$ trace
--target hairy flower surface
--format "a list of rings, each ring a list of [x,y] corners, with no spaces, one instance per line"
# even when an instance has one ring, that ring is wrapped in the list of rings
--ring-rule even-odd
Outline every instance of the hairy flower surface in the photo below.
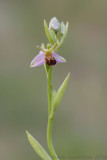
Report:
[[[39,66],[46,62],[48,65],[52,66],[56,64],[57,63],[66,62],[66,60],[62,57],[56,53],[52,51],[45,49],[43,50],[42,48],[42,52],[41,50],[38,55],[32,60],[30,66],[33,67]]]

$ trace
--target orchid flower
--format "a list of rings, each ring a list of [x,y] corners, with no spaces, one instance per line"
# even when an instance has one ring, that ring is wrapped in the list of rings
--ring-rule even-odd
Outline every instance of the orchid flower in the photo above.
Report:
[[[31,61],[30,67],[34,67],[42,65],[44,63],[46,63],[50,66],[52,66],[56,64],[57,63],[66,62],[66,60],[62,57],[56,53],[52,51],[54,50],[53,49],[56,47],[54,46],[50,49],[44,49],[38,46],[37,46],[40,50],[39,54]]]

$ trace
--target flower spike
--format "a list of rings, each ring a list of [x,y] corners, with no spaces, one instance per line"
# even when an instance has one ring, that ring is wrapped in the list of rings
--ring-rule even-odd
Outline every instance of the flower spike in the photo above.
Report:
[[[54,149],[51,136],[53,119],[57,108],[59,104],[66,89],[70,75],[70,72],[59,88],[58,91],[55,91],[51,82],[52,78],[52,71],[53,67],[50,67],[57,63],[66,62],[66,60],[58,54],[56,53],[59,48],[61,47],[64,40],[66,36],[68,29],[68,23],[64,24],[62,20],[61,24],[57,19],[56,17],[53,17],[50,22],[49,24],[49,28],[45,20],[44,21],[44,27],[46,35],[49,41],[50,42],[46,45],[48,46],[46,48],[43,42],[41,45],[42,46],[37,46],[38,50],[39,48],[39,52],[34,58],[31,62],[30,67],[34,67],[41,66],[43,63],[44,65],[47,77],[47,82],[48,108],[48,116],[47,135],[47,144],[50,152],[51,158],[48,154],[44,149],[38,142],[37,140],[33,138],[33,136],[26,131],[28,138],[29,141],[31,145],[36,152],[42,159],[43,160],[59,160],[59,159]]]

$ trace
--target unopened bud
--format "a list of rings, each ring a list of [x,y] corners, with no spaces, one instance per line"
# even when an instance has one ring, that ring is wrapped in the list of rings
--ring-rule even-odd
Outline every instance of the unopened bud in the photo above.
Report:
[[[64,34],[65,29],[65,25],[62,21],[61,23],[61,34]]]
[[[53,17],[50,21],[49,26],[49,30],[52,29],[55,31],[58,31],[60,26],[60,24],[56,17]]]

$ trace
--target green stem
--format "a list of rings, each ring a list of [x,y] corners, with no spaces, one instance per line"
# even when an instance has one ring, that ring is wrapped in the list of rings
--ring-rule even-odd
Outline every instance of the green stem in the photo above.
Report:
[[[52,90],[51,81],[52,71],[52,67],[50,67],[48,71],[48,119],[47,134],[47,142],[50,153],[53,159],[54,160],[59,160],[57,156],[53,147],[51,136],[52,126],[53,120],[54,119],[50,117],[52,104],[51,105],[52,95]]]
[[[48,80],[48,116],[50,116],[51,110],[51,105],[52,93],[51,92],[52,88],[51,83],[52,71],[52,67],[49,67],[48,74],[48,78],[47,76]]]

